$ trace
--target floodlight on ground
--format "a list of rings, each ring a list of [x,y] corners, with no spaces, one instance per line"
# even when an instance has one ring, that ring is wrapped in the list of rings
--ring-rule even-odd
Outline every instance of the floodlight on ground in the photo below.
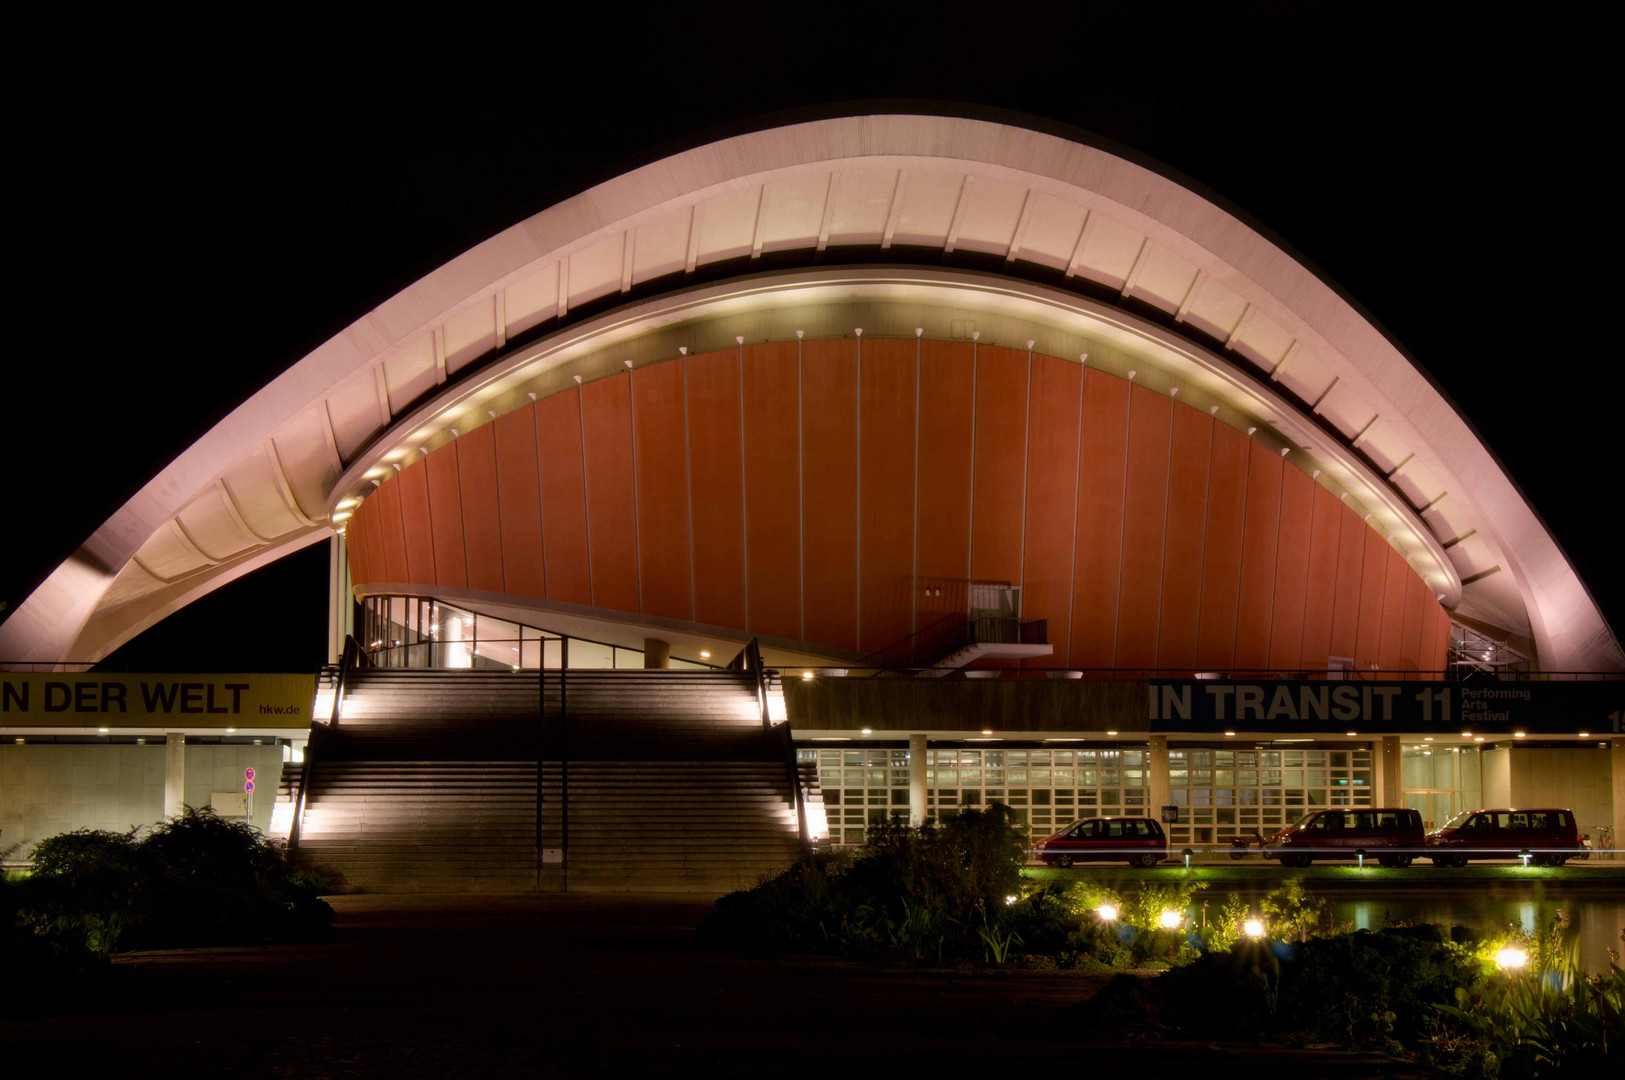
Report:
[[[1514,971],[1522,969],[1527,964],[1527,955],[1525,951],[1512,946],[1507,946],[1498,951],[1495,959],[1498,967],[1506,971]]]
[[[1110,922],[1115,920],[1118,916],[1118,908],[1110,904],[1103,904],[1095,908],[1095,912],[1103,921]]]
[[[1243,932],[1249,937],[1255,939],[1259,939],[1263,937],[1265,933],[1265,927],[1261,920],[1254,919],[1249,919],[1243,925]]]
[[[1179,927],[1183,921],[1183,917],[1182,913],[1172,910],[1165,910],[1160,914],[1159,919],[1160,925],[1166,929],[1173,929]]]

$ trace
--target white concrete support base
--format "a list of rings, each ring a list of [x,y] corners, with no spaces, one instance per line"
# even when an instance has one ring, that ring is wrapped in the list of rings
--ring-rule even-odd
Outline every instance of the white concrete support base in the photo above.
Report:
[[[927,816],[927,791],[926,768],[927,735],[921,733],[910,733],[909,738],[909,824],[916,827],[924,824]]]
[[[1625,837],[1625,737],[1615,737],[1612,741],[1610,750],[1612,810],[1612,817],[1615,849],[1623,846],[1621,837]]]
[[[1163,735],[1150,735],[1148,739],[1149,761],[1149,806],[1146,813],[1154,819],[1161,820],[1162,807],[1171,804],[1171,794],[1169,776],[1169,762],[1168,739]]]
[[[176,817],[182,813],[185,803],[185,763],[186,747],[184,734],[170,733],[165,736],[165,764],[164,813],[165,819]]]
[[[1374,805],[1378,807],[1401,807],[1405,805],[1403,782],[1402,737],[1395,735],[1386,735],[1381,737],[1377,752],[1376,767],[1374,771]]]

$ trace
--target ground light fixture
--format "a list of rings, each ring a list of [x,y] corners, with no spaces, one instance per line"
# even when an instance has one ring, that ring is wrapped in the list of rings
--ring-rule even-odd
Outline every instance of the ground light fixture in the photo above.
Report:
[[[1108,922],[1114,921],[1118,916],[1119,912],[1117,906],[1110,904],[1103,904],[1095,908],[1095,912],[1103,921]]]
[[[1118,735],[1118,730],[1107,730],[1106,733],[1109,736],[1114,736]]]
[[[985,736],[989,736],[993,734],[993,729],[989,728],[981,729],[981,734]]]
[[[1256,940],[1262,938],[1265,933],[1265,928],[1263,922],[1257,919],[1249,919],[1243,925],[1243,932],[1249,937]]]
[[[1011,906],[1018,902],[1018,897],[1012,894],[1005,897],[1006,906]]]
[[[1519,854],[1523,868],[1527,868],[1529,867],[1532,854],[1528,849],[1524,849]]]
[[[804,671],[801,676],[803,680],[809,681],[815,678],[813,671]]]
[[[1181,925],[1183,921],[1183,916],[1181,912],[1170,910],[1166,910],[1160,913],[1159,919],[1160,925],[1166,929],[1174,929]]]
[[[1514,971],[1521,970],[1527,963],[1527,955],[1525,951],[1512,946],[1507,946],[1498,951],[1495,958],[1497,966],[1505,971]]]
[[[866,735],[872,734],[872,728],[861,728],[861,734]]]
[[[1185,848],[1182,852],[1182,856],[1184,863],[1185,869],[1190,869],[1193,852],[1192,848]]]

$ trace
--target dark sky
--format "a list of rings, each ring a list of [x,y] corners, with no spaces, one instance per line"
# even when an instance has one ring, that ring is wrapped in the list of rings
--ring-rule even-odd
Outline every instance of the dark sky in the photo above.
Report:
[[[1598,145],[1614,128],[1601,29],[1580,24],[1484,24],[1490,9],[1328,3],[1219,5],[934,5],[904,12],[874,4],[611,7],[600,24],[544,16],[522,23],[473,8],[416,25],[388,19],[223,25],[159,6],[46,29],[28,39],[41,76],[9,100],[12,168],[24,191],[12,201],[14,349],[7,364],[13,514],[0,597],[15,603],[166,462],[266,381],[389,295],[482,239],[592,183],[706,138],[813,114],[861,110],[840,103],[912,101],[943,112],[1007,110],[1086,130],[1158,162],[1259,222],[1359,302],[1446,392],[1511,472],[1619,628],[1625,621],[1608,501],[1619,361],[1607,344],[1612,276],[1590,265],[1613,251],[1611,216],[1588,210],[1605,195]],[[308,666],[321,660],[325,557],[311,555],[256,574],[151,631],[123,659],[142,666],[230,665],[241,642],[255,641],[252,667]],[[202,630],[225,619],[237,629],[201,647]]]

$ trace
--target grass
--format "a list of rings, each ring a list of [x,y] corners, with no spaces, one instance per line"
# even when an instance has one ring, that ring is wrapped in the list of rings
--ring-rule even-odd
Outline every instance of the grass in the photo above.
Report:
[[[1364,870],[1353,864],[1314,865],[1300,869],[1284,869],[1272,863],[1238,862],[1232,865],[1197,865],[1187,870],[1175,862],[1148,869],[1122,867],[1105,864],[1068,869],[1024,868],[1023,876],[1033,881],[1058,881],[1075,880],[1136,882],[1163,879],[1172,874],[1181,879],[1218,883],[1268,883],[1298,876],[1327,886],[1377,884],[1388,887],[1444,888],[1467,883],[1559,883],[1567,888],[1592,886],[1612,890],[1625,889],[1625,862],[1618,866],[1579,868],[1524,867],[1501,865],[1486,865],[1444,870],[1431,867],[1387,868],[1369,864]]]

